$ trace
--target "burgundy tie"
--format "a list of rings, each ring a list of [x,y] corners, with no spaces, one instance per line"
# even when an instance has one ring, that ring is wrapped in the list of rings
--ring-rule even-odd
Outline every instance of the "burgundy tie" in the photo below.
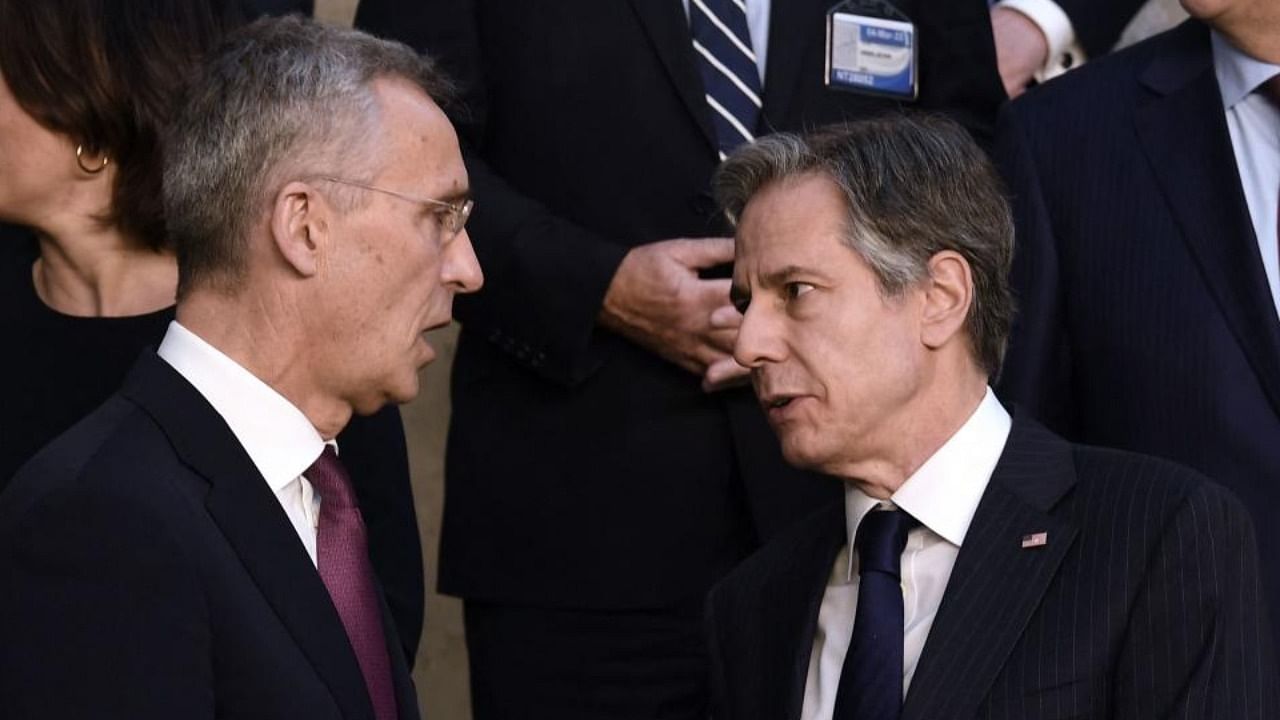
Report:
[[[368,558],[366,532],[348,474],[331,445],[326,445],[322,453],[305,474],[321,498],[319,525],[317,531],[317,563],[320,576],[340,617],[361,669],[377,720],[397,720],[397,709],[391,676],[390,663],[372,567]]]

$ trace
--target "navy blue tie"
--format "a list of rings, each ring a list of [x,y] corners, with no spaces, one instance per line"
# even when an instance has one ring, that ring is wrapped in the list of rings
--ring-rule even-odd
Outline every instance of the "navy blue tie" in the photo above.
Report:
[[[857,605],[850,646],[843,665],[834,707],[833,720],[898,720],[901,714],[903,695],[904,608],[901,581],[900,560],[910,529],[919,523],[909,515],[899,510],[868,512],[858,527],[855,544],[858,553],[860,574]]]
[[[745,0],[690,0],[690,25],[693,45],[717,137],[719,154],[722,160],[735,148],[754,139],[762,105],[762,89],[745,13]]]

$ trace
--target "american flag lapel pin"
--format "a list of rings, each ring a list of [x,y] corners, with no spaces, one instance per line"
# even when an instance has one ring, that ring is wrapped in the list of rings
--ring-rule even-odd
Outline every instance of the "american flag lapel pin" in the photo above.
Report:
[[[1037,532],[1030,534],[1024,535],[1021,540],[1021,548],[1025,549],[1041,547],[1046,546],[1048,537],[1047,532]]]

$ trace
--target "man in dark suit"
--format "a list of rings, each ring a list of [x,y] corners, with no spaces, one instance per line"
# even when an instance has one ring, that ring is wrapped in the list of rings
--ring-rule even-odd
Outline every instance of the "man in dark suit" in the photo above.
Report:
[[[1104,55],[1115,45],[1125,27],[1142,7],[1147,0],[1001,0],[993,4],[991,14],[999,71],[1009,97],[1018,97],[1032,81],[1044,82],[1082,64],[1086,60]]]
[[[468,90],[457,113],[478,208],[472,232],[491,287],[457,308],[463,328],[455,361],[439,589],[465,598],[473,706],[477,718],[537,716],[565,718],[703,717],[706,695],[701,609],[707,588],[760,541],[833,495],[829,484],[786,469],[756,405],[739,385],[743,371],[728,356],[738,317],[729,305],[723,267],[732,258],[732,243],[710,197],[708,181],[724,149],[748,136],[891,111],[910,103],[823,87],[827,2],[695,2],[628,0],[415,2],[363,0],[356,25],[403,40],[436,56]],[[1003,95],[995,66],[986,2],[911,0],[895,4],[915,22],[920,106],[953,114],[984,139]],[[735,112],[754,95],[750,116],[734,114],[745,135],[707,100],[718,97]],[[710,11],[734,36],[708,21]]]
[[[1006,281],[1014,230],[994,167],[956,125],[940,119],[908,116],[849,125],[812,137],[774,136],[735,153],[716,176],[716,192],[737,224],[733,294],[744,316],[735,348],[790,462],[844,479],[845,498],[785,534],[733,571],[710,595],[708,613],[716,720],[766,719],[1088,718],[1275,718],[1280,711],[1279,684],[1260,598],[1253,533],[1247,513],[1231,495],[1191,471],[1153,458],[1068,444],[1020,413],[1011,418],[986,384],[999,369],[1013,308]]]
[[[166,138],[165,204],[179,265],[177,315],[156,352],[143,354],[120,393],[37,455],[15,478],[0,502],[0,707],[12,718],[335,718],[379,720],[417,718],[415,695],[394,624],[367,554],[368,539],[353,485],[332,440],[352,417],[416,395],[418,369],[434,356],[420,333],[449,322],[453,293],[478,290],[482,276],[463,225],[470,210],[466,173],[453,129],[431,96],[448,88],[430,62],[403,46],[297,19],[263,20],[239,32],[207,66]]]
[[[1023,314],[1014,334],[1000,391],[1070,439],[1162,456],[1201,470],[1238,494],[1262,530],[1261,559],[1272,618],[1280,615],[1280,549],[1271,530],[1280,516],[1280,326],[1278,319],[1277,199],[1280,195],[1280,111],[1266,89],[1280,69],[1280,5],[1246,0],[1187,1],[1183,5],[1196,17],[1177,28],[1052,84],[1011,105],[1003,119],[999,153],[1013,192],[1019,242],[1013,277]]]

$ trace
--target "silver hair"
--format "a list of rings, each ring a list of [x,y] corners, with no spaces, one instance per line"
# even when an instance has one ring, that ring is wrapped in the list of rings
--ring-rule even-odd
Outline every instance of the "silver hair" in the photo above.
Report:
[[[297,17],[265,18],[235,32],[207,62],[190,87],[177,118],[166,131],[163,188],[167,229],[179,259],[179,297],[198,284],[233,290],[244,276],[247,262],[247,239],[254,220],[262,217],[280,188],[290,180],[337,174],[365,181],[373,170],[372,139],[378,135],[378,113],[371,83],[380,78],[398,78],[416,85],[439,103],[448,100],[454,88],[430,59],[399,43]],[[349,209],[356,196],[334,188],[335,197]]]
[[[858,121],[824,129],[808,136],[782,133],[767,136],[737,150],[719,169],[713,182],[715,194],[731,223],[735,224],[751,198],[766,186],[813,173],[825,175],[842,191],[847,209],[845,243],[871,268],[885,297],[900,296],[905,289],[929,277],[928,262],[937,253],[949,249],[962,255],[970,266],[975,288],[966,326],[977,361],[993,379],[999,372],[1015,307],[1007,280],[1012,261],[1013,233],[1011,213],[999,176],[983,152],[957,123],[940,117],[911,112]]]

